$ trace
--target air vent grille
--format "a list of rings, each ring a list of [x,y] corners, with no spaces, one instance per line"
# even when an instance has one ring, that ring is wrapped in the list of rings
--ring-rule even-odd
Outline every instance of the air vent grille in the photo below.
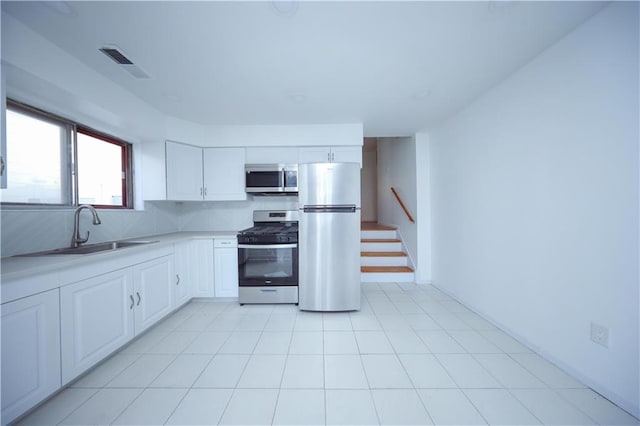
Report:
[[[151,77],[147,74],[130,60],[117,46],[109,45],[98,49],[119,65],[126,71],[134,77],[138,79],[148,79]]]
[[[99,50],[111,58],[115,62],[122,65],[131,65],[134,63],[128,59],[124,54],[115,48],[104,47]]]

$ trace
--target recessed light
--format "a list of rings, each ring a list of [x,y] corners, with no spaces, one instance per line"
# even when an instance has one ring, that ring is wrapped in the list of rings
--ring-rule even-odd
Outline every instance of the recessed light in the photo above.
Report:
[[[290,17],[294,16],[297,12],[300,3],[296,0],[271,0],[270,5],[271,9],[276,15],[284,17]]]
[[[513,0],[490,0],[488,3],[487,8],[488,6],[489,11],[497,11],[506,10],[517,4],[517,2]]]
[[[51,10],[61,15],[70,16],[76,16],[76,12],[68,2],[62,1],[42,1],[41,4],[42,4]]]
[[[433,94],[433,91],[429,89],[423,89],[425,90],[420,90],[415,92],[411,95],[411,99],[418,101],[423,100],[429,97]]]
[[[179,102],[181,101],[181,97],[175,94],[170,94],[164,93],[164,97],[169,100],[173,102]]]
[[[291,101],[295,103],[300,104],[305,103],[307,99],[306,95],[302,93],[293,93],[286,96]]]

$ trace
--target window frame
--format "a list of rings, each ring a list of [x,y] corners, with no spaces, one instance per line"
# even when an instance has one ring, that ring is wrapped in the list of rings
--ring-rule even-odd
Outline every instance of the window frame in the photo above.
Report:
[[[129,210],[134,209],[133,194],[133,145],[128,142],[84,125],[12,99],[6,97],[6,111],[13,110],[31,117],[56,124],[66,128],[66,137],[61,150],[64,157],[64,163],[61,168],[61,181],[65,181],[61,187],[64,203],[37,203],[0,201],[0,206],[4,207],[53,208],[74,208],[79,206],[78,175],[77,149],[78,143],[77,137],[79,133],[119,146],[122,151],[121,161],[122,183],[122,205],[89,204],[98,209]],[[5,162],[11,161],[8,157]]]
[[[122,194],[122,205],[91,204],[92,206],[102,209],[129,209],[133,208],[132,203],[133,199],[132,192],[133,187],[132,178],[132,145],[127,142],[85,126],[77,124],[74,135],[75,140],[73,149],[74,153],[74,199],[75,205],[79,204],[78,182],[79,178],[77,165],[78,161],[77,152],[77,135],[80,133],[120,147],[121,149],[121,166],[122,180],[121,184]]]

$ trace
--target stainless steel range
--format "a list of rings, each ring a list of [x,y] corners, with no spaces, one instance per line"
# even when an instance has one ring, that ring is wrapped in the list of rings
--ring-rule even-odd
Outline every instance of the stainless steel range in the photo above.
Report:
[[[258,210],[253,213],[254,226],[238,233],[238,254],[239,304],[266,303],[298,303],[298,211],[290,211],[284,210],[272,211]]]

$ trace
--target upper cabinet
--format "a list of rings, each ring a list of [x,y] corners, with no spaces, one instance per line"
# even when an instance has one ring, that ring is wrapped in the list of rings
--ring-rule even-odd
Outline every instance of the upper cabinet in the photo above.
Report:
[[[299,163],[330,162],[352,162],[359,163],[362,168],[362,146],[322,146],[320,147],[300,147],[298,153]]]
[[[244,148],[204,148],[204,200],[246,200],[244,167],[245,161],[245,152]]]
[[[227,200],[246,200],[246,195],[244,188],[244,174],[245,152],[244,148],[204,148],[167,141],[166,146],[166,173],[167,199],[176,201]]]
[[[245,162],[248,164],[298,164],[298,147],[248,147],[246,150],[246,157]]]
[[[203,200],[203,181],[202,148],[189,145],[171,142],[166,142],[166,173],[167,199],[179,201],[188,200]]]

